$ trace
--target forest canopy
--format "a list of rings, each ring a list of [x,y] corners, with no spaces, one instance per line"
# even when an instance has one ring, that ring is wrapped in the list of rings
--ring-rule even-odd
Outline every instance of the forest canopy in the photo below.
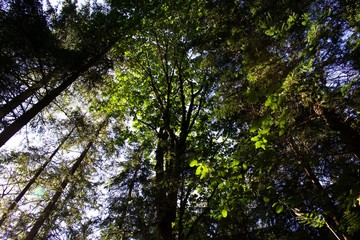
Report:
[[[360,90],[360,2],[355,0],[253,1],[217,0],[175,1],[167,0],[129,1],[125,0],[89,1],[64,0],[57,3],[39,0],[4,0],[0,8],[0,239],[136,239],[140,240],[267,239],[326,239],[343,240],[360,239]]]

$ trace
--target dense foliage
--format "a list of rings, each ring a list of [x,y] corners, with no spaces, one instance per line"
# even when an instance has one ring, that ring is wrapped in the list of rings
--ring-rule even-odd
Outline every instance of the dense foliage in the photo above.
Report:
[[[110,0],[104,3],[65,0],[56,5],[46,1],[9,0],[0,6],[0,147],[0,236],[4,239],[194,239],[360,239],[360,233],[360,43],[360,4],[356,0],[256,1],[165,0],[135,1]]]

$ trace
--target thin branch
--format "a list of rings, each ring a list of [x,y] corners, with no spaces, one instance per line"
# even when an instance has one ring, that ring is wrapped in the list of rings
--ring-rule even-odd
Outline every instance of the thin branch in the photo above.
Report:
[[[141,120],[142,119],[135,118],[135,120],[136,120],[147,126],[151,129],[155,131],[156,133],[157,131],[156,127],[155,127],[152,125],[146,122]]]

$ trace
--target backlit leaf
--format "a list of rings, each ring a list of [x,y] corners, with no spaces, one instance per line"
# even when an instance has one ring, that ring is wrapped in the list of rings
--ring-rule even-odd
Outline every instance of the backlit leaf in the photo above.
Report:
[[[222,217],[225,218],[227,217],[228,213],[228,211],[224,209],[223,211],[222,209]]]

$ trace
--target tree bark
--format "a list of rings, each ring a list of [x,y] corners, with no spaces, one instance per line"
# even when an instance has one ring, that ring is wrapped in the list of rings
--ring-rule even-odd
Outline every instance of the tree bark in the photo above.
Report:
[[[0,147],[2,146],[14,135],[33,118],[39,113],[47,106],[57,97],[68,87],[79,77],[80,73],[81,72],[76,72],[72,74],[62,83],[62,84],[50,92],[38,102],[29,110],[22,115],[18,118],[12,123],[8,126],[4,128],[4,129],[0,134]]]
[[[35,85],[27,89],[23,92],[11,100],[0,108],[0,119],[3,119],[6,115],[12,111],[27,99],[31,96],[35,94],[35,92],[41,88],[43,86],[40,84],[35,84]]]
[[[158,141],[156,152],[156,164],[155,169],[156,175],[155,184],[155,203],[157,215],[157,226],[160,236],[165,240],[175,240],[172,230],[172,226],[171,224],[175,219],[170,213],[169,192],[168,185],[165,173],[167,169],[164,169],[165,162],[164,158],[166,151],[166,144],[168,140],[168,135],[162,127],[158,135],[159,140]]]

